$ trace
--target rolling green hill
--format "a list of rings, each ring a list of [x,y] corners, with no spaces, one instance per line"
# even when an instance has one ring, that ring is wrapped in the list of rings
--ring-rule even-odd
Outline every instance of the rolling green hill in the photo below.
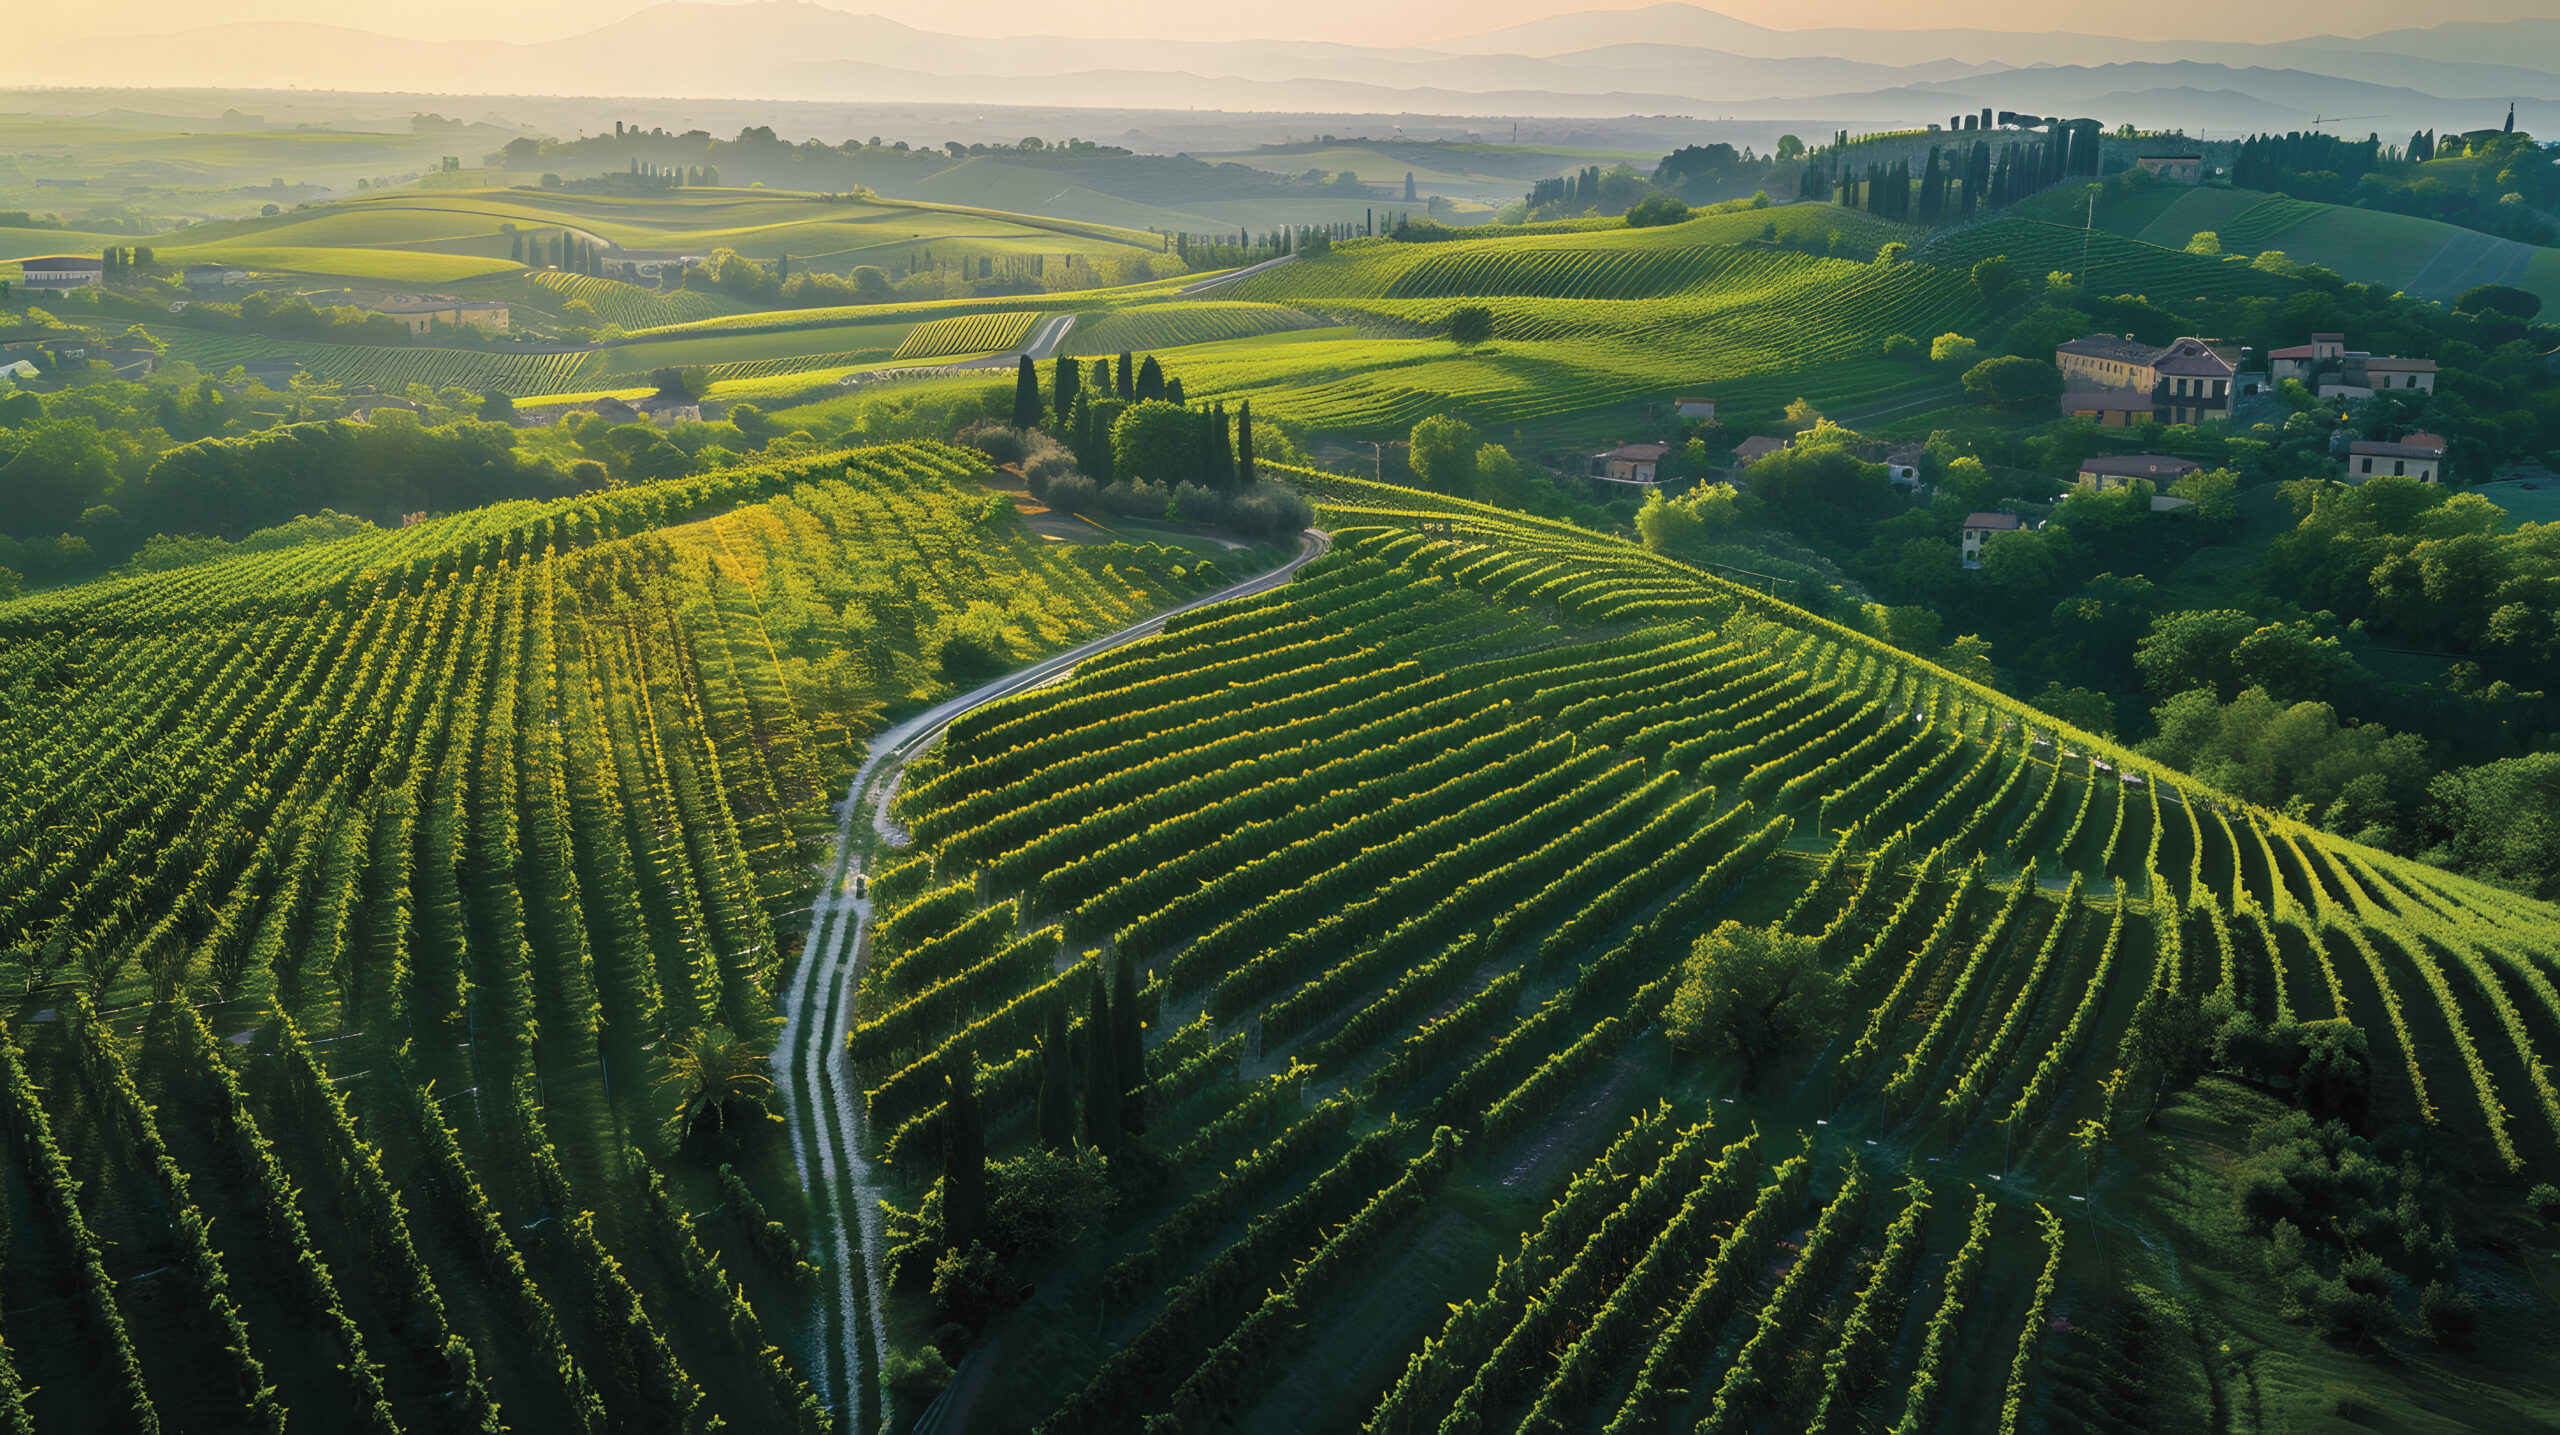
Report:
[[[2552,909],[2259,811],[1930,663],[1623,542],[1454,500],[1297,469],[1335,546],[1272,593],[1201,609],[902,750],[895,838],[862,836],[822,867],[846,775],[890,718],[1228,580],[1183,550],[1045,542],[974,479],[982,456],[925,444],[818,455],[545,504],[527,503],[0,602],[0,819],[12,830],[0,944],[29,1002],[0,1050],[11,1178],[26,1190],[11,1289],[70,1289],[94,1319],[0,1321],[0,1407],[42,1427],[196,1428],[262,1410],[336,1428],[525,1424],[883,1430],[912,1423],[942,1357],[978,1342],[959,1416],[1009,1429],[2001,1429],[2015,1413],[2078,1429],[2101,1396],[2190,1429],[2236,1398],[2312,1421],[2347,1389],[2375,1422],[2492,1432],[2537,1424],[2545,1301],[2482,1242],[2526,1183],[2560,1174]],[[774,999],[857,891],[876,906],[861,977],[798,1031],[861,1126],[753,1116]],[[1537,249],[1444,254],[1471,289],[1555,289]],[[1871,266],[1736,250],[1708,287]],[[1000,1199],[979,1255],[954,1235],[970,1151]],[[1725,1004],[1781,957],[1801,1006]],[[2450,1331],[2457,1287],[2479,1319],[2463,1355],[2402,1330]],[[1608,271],[1697,303],[1694,273]],[[2291,1104],[2347,1114],[2361,1135],[2287,1124]],[[2270,1242],[2283,1200],[2337,1214]],[[1321,350],[1318,330],[1231,342]],[[2389,1360],[2322,1337],[2341,1320]]]
[[[2013,1401],[2061,1420],[2094,1372],[2140,1348],[2154,1406],[2210,1408],[2229,1361],[2269,1409],[2311,1410],[2351,1379],[2368,1409],[2482,1430],[2539,1418],[2536,1392],[2473,1380],[2459,1406],[2438,1400],[2435,1371],[2373,1366],[2280,1319],[2215,1162],[2184,1154],[2196,1124],[2273,1104],[2216,1081],[2149,1130],[2132,1089],[2158,1011],[2205,1001],[2251,1030],[2353,1023],[2368,1044],[2375,1120],[2416,1121],[2432,1151],[2498,1182],[2560,1163],[2560,1103],[2534,1055],[2560,1040],[2560,1006],[2535,947],[2560,913],[2260,813],[1909,656],[1624,544],[1413,491],[1299,472],[1321,494],[1336,553],[1274,597],[1193,616],[1058,685],[968,714],[905,777],[898,805],[915,844],[879,881],[886,907],[851,1050],[887,1159],[933,1171],[952,1118],[941,1074],[974,1066],[976,1124],[996,1150],[1033,1142],[1046,1086],[1035,1044],[1089,1031],[1127,1001],[1145,1016],[1142,1141],[1181,1174],[1043,1273],[1028,1306],[1006,1318],[977,1402],[1043,1432],[1147,1428],[1458,1429],[1856,1428],[1995,1430]],[[1787,934],[1815,955],[1841,1002],[1816,1035],[1751,1062],[1697,1054],[1690,945],[1729,921]],[[2520,1330],[2480,1346],[2505,1381],[2533,1357]],[[1062,965],[1009,963],[1007,942],[1063,937]],[[2537,1321],[2535,1296],[2478,1284],[2476,1299]],[[932,1243],[936,1220],[893,1202],[892,1228]]]
[[[2197,232],[2216,232],[2226,253],[2252,257],[2272,248],[2295,261],[2326,266],[2352,281],[2377,284],[2424,298],[2449,301],[2474,284],[2499,283],[2524,288],[2560,308],[2560,253],[2432,220],[2226,188],[2145,188],[2100,209],[2100,228],[2146,244],[2182,250]]]

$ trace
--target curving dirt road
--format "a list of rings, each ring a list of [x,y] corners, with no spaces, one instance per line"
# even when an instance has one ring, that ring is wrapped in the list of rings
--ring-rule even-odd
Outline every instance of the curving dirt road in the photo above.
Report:
[[[974,707],[1050,681],[1098,653],[1159,631],[1170,616],[1275,588],[1330,547],[1330,536],[1310,528],[1298,555],[1278,568],[1041,661],[896,725],[875,738],[839,809],[839,828],[804,953],[784,979],[782,1032],[771,1060],[800,1178],[812,1206],[811,1244],[825,1273],[817,1299],[815,1359],[808,1369],[827,1404],[854,1435],[870,1435],[886,1422],[879,1377],[887,1358],[881,1265],[885,1247],[878,1201],[890,1189],[868,1157],[861,1093],[848,1064],[843,1034],[853,1025],[850,1006],[873,904],[852,893],[866,850],[904,842],[886,823],[886,808],[903,762],[935,741],[951,721]],[[873,833],[855,841],[857,813],[869,823]]]

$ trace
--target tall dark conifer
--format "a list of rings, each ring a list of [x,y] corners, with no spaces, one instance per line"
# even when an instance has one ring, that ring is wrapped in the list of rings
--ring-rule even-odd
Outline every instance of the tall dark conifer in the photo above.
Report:
[[[1126,402],[1136,397],[1133,357],[1130,352],[1124,351],[1119,355],[1116,382],[1117,396]]]
[[[1143,362],[1138,371],[1135,382],[1135,398],[1140,401],[1162,400],[1166,397],[1164,373],[1156,358],[1150,354]]]
[[[1210,453],[1212,472],[1218,487],[1234,487],[1236,480],[1236,463],[1229,417],[1222,403],[1212,409],[1212,443]]]
[[[1073,1144],[1075,1124],[1075,1097],[1067,1015],[1064,1002],[1051,1003],[1045,1031],[1040,1043],[1040,1082],[1038,1096],[1038,1134],[1044,1150],[1064,1151]]]
[[[1256,480],[1255,463],[1250,403],[1249,398],[1241,404],[1237,418],[1236,463],[1236,475],[1239,485],[1252,485]]]
[[[1086,1141],[1107,1156],[1119,1152],[1123,1127],[1122,1100],[1112,1013],[1105,983],[1096,980],[1089,988],[1089,1007],[1084,1027],[1085,1083],[1084,1121]]]
[[[963,1249],[984,1234],[986,1210],[985,1134],[976,1100],[974,1054],[958,1055],[947,1077],[948,1091],[945,1126],[942,1213],[946,1242],[952,1249]]]
[[[1077,359],[1061,354],[1055,362],[1052,402],[1056,421],[1063,425],[1077,405],[1081,387],[1081,370]]]
[[[1120,1113],[1124,1132],[1141,1135],[1146,1129],[1146,1083],[1144,1073],[1142,1024],[1138,1012],[1138,989],[1134,963],[1124,957],[1114,962],[1114,990],[1110,1013],[1115,1074],[1122,1093]]]
[[[1027,353],[1018,359],[1017,382],[1012,415],[1015,428],[1027,431],[1037,427],[1042,413],[1042,402],[1036,363]]]

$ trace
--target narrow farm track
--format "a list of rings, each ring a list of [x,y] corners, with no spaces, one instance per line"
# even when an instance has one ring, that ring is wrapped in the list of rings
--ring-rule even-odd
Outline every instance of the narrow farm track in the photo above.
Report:
[[[1296,557],[1276,569],[1166,611],[1010,674],[888,729],[875,739],[839,810],[839,828],[804,955],[785,980],[782,1032],[772,1061],[799,1176],[811,1202],[811,1248],[820,1252],[828,1275],[817,1296],[817,1347],[810,1369],[828,1404],[856,1435],[885,1428],[878,1375],[887,1357],[881,1267],[884,1250],[877,1200],[888,1189],[865,1154],[862,1102],[841,1037],[854,1022],[850,1006],[873,908],[853,891],[867,842],[854,840],[857,816],[886,836],[886,805],[897,788],[890,777],[905,760],[937,740],[949,723],[973,708],[1056,679],[1097,654],[1156,632],[1174,615],[1277,588],[1330,547],[1329,535],[1310,529]]]

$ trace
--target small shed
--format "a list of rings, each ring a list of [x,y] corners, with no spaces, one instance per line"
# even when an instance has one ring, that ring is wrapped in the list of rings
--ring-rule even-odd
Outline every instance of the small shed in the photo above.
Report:
[[[1593,456],[1591,476],[1598,480],[1648,487],[1656,485],[1659,468],[1670,447],[1661,443],[1626,444]]]

